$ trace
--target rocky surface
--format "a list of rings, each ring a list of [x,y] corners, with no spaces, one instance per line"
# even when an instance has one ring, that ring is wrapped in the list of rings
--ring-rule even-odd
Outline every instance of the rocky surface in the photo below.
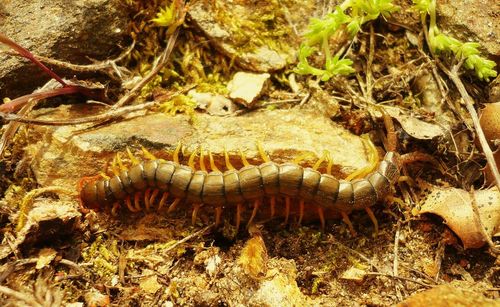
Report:
[[[110,57],[114,54],[119,53],[120,45],[126,45],[125,39],[128,22],[128,13],[123,1],[115,0],[81,0],[69,2],[62,0],[49,1],[39,0],[28,1],[8,0],[0,2],[0,31],[22,46],[35,54],[78,64],[86,64],[91,63],[91,59],[102,60]],[[30,92],[47,81],[48,77],[37,67],[23,59],[15,56],[0,53],[0,98],[7,97],[13,98]]]
[[[437,3],[438,25],[444,32],[449,32],[452,36],[465,42],[472,41],[479,42],[486,52],[488,57],[497,62],[497,68],[500,63],[500,23],[498,22],[500,15],[500,3],[495,0],[476,1],[460,0],[439,0]]]
[[[316,5],[311,1],[297,1],[275,2],[261,1],[257,3],[241,1],[216,2],[204,0],[190,4],[189,15],[202,32],[208,37],[213,46],[236,62],[242,68],[257,72],[265,72],[278,70],[295,61],[295,51],[300,43],[298,34],[302,32],[311,16],[319,14],[314,11],[322,5]]]
[[[190,125],[190,118],[186,116],[170,116],[162,114],[132,115],[129,119],[110,125],[85,130],[84,126],[74,127],[32,127],[31,136],[39,141],[29,148],[29,155],[33,157],[32,166],[38,183],[42,186],[54,185],[74,188],[81,177],[95,175],[102,171],[118,152],[125,153],[125,146],[136,148],[141,145],[160,156],[167,157],[180,140],[184,145],[186,155],[202,145],[204,149],[212,151],[221,165],[224,146],[230,153],[234,166],[242,166],[237,149],[241,149],[252,163],[262,162],[255,147],[258,140],[271,157],[278,162],[290,161],[303,153],[310,153],[317,157],[321,156],[324,150],[329,150],[334,162],[334,175],[342,178],[353,171],[368,165],[365,148],[361,139],[335,124],[330,119],[307,110],[293,109],[255,112],[236,117],[219,117],[198,113],[194,119],[194,125]],[[85,107],[77,106],[62,106],[56,109],[47,109],[38,112],[45,118],[81,117],[85,112]],[[307,157],[306,163],[314,163],[317,158]]]

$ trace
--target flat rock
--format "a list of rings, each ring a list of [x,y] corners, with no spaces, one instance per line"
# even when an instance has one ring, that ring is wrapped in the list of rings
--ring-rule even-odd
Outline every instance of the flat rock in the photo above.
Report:
[[[236,62],[241,67],[248,70],[258,72],[265,72],[278,70],[295,61],[295,52],[298,48],[300,42],[298,34],[303,32],[310,17],[314,15],[315,9],[320,9],[321,5],[316,6],[312,1],[288,1],[284,2],[266,1],[256,3],[249,1],[215,1],[203,0],[190,3],[189,15],[198,28],[208,37],[213,46]]]
[[[490,58],[497,62],[497,67],[500,63],[500,24],[498,21],[500,9],[500,3],[495,0],[476,1],[458,0],[439,0],[437,3],[438,25],[444,32],[449,32],[452,36],[465,42],[473,41],[478,42]]]
[[[124,40],[128,23],[128,14],[125,4],[119,0],[80,0],[68,2],[63,0],[46,1],[42,0],[23,1],[17,0],[6,0],[0,2],[0,31],[22,46],[35,54],[78,64],[90,64],[90,59],[103,60],[119,52],[118,44],[125,45]],[[15,56],[0,54],[0,98],[7,97],[13,98],[30,92],[47,81],[50,78],[37,67],[26,60]]]
[[[333,174],[340,178],[368,164],[365,148],[361,138],[352,134],[326,117],[313,112],[300,109],[286,110],[258,111],[235,117],[220,117],[197,113],[192,125],[189,117],[181,115],[174,117],[158,113],[144,115],[140,113],[130,115],[128,119],[108,125],[88,129],[88,125],[57,127],[34,126],[29,133],[34,143],[27,148],[27,153],[32,159],[32,167],[38,183],[42,186],[58,185],[74,190],[81,177],[93,176],[105,170],[105,165],[111,162],[116,153],[124,153],[127,146],[138,149],[141,145],[161,157],[169,159],[173,149],[180,140],[184,145],[184,163],[186,163],[188,155],[201,145],[212,152],[223,170],[223,152],[226,148],[235,167],[242,167],[238,149],[242,150],[252,164],[263,163],[255,147],[258,140],[273,160],[279,163],[290,161],[302,154],[307,153],[320,157],[324,150],[329,150],[334,162]],[[38,111],[42,118],[63,118],[82,117],[97,110],[90,111],[87,106],[72,105]],[[318,158],[305,159],[305,165],[312,165]]]

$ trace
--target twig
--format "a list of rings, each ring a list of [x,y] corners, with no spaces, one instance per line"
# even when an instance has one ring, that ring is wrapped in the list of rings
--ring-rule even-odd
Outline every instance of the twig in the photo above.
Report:
[[[165,253],[170,251],[174,249],[180,245],[196,237],[200,236],[213,227],[216,224],[211,224],[194,233],[183,238],[164,250]]]
[[[398,266],[399,258],[398,254],[399,242],[400,231],[401,225],[400,221],[398,221],[394,240],[394,244],[393,255],[394,259],[393,260],[393,276],[397,278],[399,276],[398,273]],[[400,301],[402,298],[401,293],[397,283],[394,286],[396,291],[396,295]]]
[[[460,63],[454,65],[451,70],[450,70],[440,63],[437,63],[440,67],[450,78],[453,82],[457,88],[461,96],[470,115],[484,154],[486,158],[487,162],[491,169],[493,175],[495,179],[496,185],[500,191],[500,174],[495,159],[486,139],[486,138],[480,124],[478,116],[474,106],[475,103],[466,90],[463,83],[458,75],[458,70],[462,64]]]
[[[495,245],[486,231],[486,230],[480,216],[479,209],[477,204],[475,195],[474,191],[474,187],[473,186],[469,192],[469,193],[471,200],[471,205],[473,210],[474,216],[475,221],[480,231],[483,238],[487,243],[490,248],[490,249],[495,255],[499,255],[500,253],[500,249],[496,246]]]
[[[15,121],[25,123],[42,125],[55,126],[74,125],[99,122],[100,123],[115,119],[129,113],[141,110],[147,110],[159,104],[155,100],[137,105],[128,106],[117,109],[112,109],[101,114],[86,117],[64,120],[48,120],[32,118],[28,118],[13,114],[8,114],[0,112],[0,118],[4,118],[6,120]],[[170,97],[174,97],[195,87],[195,85],[190,85],[172,94]]]
[[[43,305],[37,302],[31,297],[18,291],[16,291],[7,287],[1,286],[0,287],[0,293],[7,295],[16,299],[24,302],[30,306],[43,307]]]
[[[426,287],[430,288],[434,286],[420,281],[418,280],[413,279],[400,276],[395,276],[391,274],[384,273],[378,272],[367,272],[366,275],[378,276],[382,276],[386,277],[393,278],[401,280],[415,283],[425,287]]]
[[[178,27],[170,37],[168,41],[167,45],[165,49],[160,56],[158,60],[158,64],[143,78],[125,95],[115,104],[111,107],[114,110],[128,103],[138,96],[141,90],[145,85],[151,81],[154,76],[156,76],[159,71],[165,67],[168,63],[169,58],[175,45],[176,40],[179,33]]]

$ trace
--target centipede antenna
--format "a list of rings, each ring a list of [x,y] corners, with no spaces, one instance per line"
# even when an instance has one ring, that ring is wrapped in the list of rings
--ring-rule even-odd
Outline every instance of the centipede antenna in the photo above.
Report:
[[[231,164],[228,153],[225,146],[224,147],[224,151],[225,163],[228,170],[235,170],[234,166]]]
[[[156,198],[160,191],[158,189],[154,189],[149,200],[150,205],[154,206],[154,205]]]
[[[134,205],[137,211],[141,211],[142,209],[140,205],[141,192],[140,194],[140,192],[136,192],[134,196]]]
[[[167,213],[170,213],[174,211],[179,203],[180,203],[181,199],[182,198],[175,198],[171,205],[169,207],[167,211]]]
[[[155,156],[150,152],[143,146],[141,144],[141,149],[145,158],[149,160],[155,160],[158,158]]]
[[[168,198],[169,194],[168,192],[164,192],[161,199],[160,200],[159,204],[157,209],[158,211],[162,209],[162,208],[166,202]]]
[[[149,211],[150,209],[150,203],[151,189],[149,188],[147,189],[146,190],[144,194],[144,200],[146,211]]]
[[[129,148],[130,147],[126,147],[127,154],[132,164],[132,165],[136,165],[140,164],[139,158],[138,160],[132,153]]]
[[[269,156],[265,151],[263,148],[261,143],[259,142],[261,141],[257,141],[256,144],[258,151],[262,158],[264,162],[270,162],[271,160]]]
[[[298,225],[301,225],[303,219],[305,206],[304,200],[300,200],[299,207],[299,216]]]
[[[342,219],[344,223],[348,226],[350,232],[353,237],[357,236],[357,234],[348,216],[346,212],[341,211]]]
[[[197,155],[197,153],[198,149],[195,149],[191,154],[188,161],[188,165],[191,169],[196,170],[194,161]]]
[[[273,218],[275,215],[276,199],[275,195],[274,197],[273,195],[270,199],[270,218]]]
[[[327,174],[332,175],[333,160],[329,151],[327,151],[327,156],[326,158],[328,162],[327,165]]]
[[[323,208],[318,206],[317,209],[318,214],[320,221],[321,226],[321,230],[324,231],[325,229],[326,223],[325,219],[324,210]]]
[[[238,149],[240,155],[242,160],[243,165],[245,166],[249,166],[251,165],[246,158],[243,153],[241,149]]]
[[[215,226],[216,228],[220,225],[222,213],[222,207],[219,206],[215,208]]]
[[[285,219],[284,224],[287,225],[288,223],[290,212],[291,202],[291,198],[289,197],[285,197]]]
[[[173,161],[178,164],[179,162],[179,153],[182,147],[182,145],[180,141],[179,141],[177,146],[173,153]]]
[[[115,216],[118,214],[119,207],[120,209],[120,205],[119,203],[115,203],[112,206],[111,213],[114,217]]]
[[[202,171],[206,171],[207,170],[205,165],[204,156],[204,151],[202,146],[200,146],[200,160],[199,165],[200,163],[200,168]]]
[[[195,225],[197,217],[197,215],[201,207],[201,204],[193,204],[193,208],[192,217],[191,221],[193,226]]]
[[[250,218],[247,223],[246,227],[249,228],[249,227],[252,223],[256,215],[261,203],[261,201],[260,199],[256,199],[254,203],[254,205],[252,213]]]
[[[210,150],[208,151],[210,166],[212,170],[212,171],[219,172],[220,172],[219,168],[215,165],[214,159],[212,154]]]
[[[367,207],[366,206],[365,211],[366,211],[374,226],[374,236],[376,237],[378,235],[378,231],[379,227],[378,226],[378,222],[371,208]]]
[[[236,232],[238,231],[240,226],[241,220],[241,214],[243,210],[243,205],[240,203],[237,204],[236,213]]]
[[[387,133],[387,138],[386,136],[387,142],[387,146],[386,150],[389,151],[396,151],[397,149],[397,139],[394,126],[392,119],[388,113],[384,111],[381,113],[383,113],[383,117],[384,123]]]

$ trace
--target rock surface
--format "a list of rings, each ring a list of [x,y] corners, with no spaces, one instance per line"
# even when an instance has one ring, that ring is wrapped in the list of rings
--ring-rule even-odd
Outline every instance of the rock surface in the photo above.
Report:
[[[0,2],[0,31],[22,46],[35,54],[78,64],[89,64],[91,59],[102,60],[108,58],[119,51],[118,45],[125,45],[124,40],[128,23],[128,12],[122,0],[81,0],[68,2],[63,0],[48,1],[40,0],[26,1],[9,0]],[[36,87],[46,82],[48,78],[39,68],[18,57],[4,54],[0,54],[0,98],[7,97],[13,98],[30,92]]]
[[[234,60],[239,66],[250,71],[263,72],[278,70],[295,61],[295,52],[299,45],[299,34],[303,31],[309,19],[321,5],[315,6],[312,1],[288,1],[284,2],[262,1],[258,3],[241,1],[224,1],[216,2],[204,0],[190,4],[189,14],[193,21],[210,40],[214,47]]]
[[[74,189],[78,181],[84,176],[93,176],[104,170],[106,163],[110,163],[117,152],[125,153],[125,146],[137,148],[140,144],[159,156],[166,158],[180,140],[185,146],[186,157],[201,145],[212,152],[223,169],[223,151],[225,147],[230,154],[232,163],[237,167],[242,167],[237,149],[242,149],[250,162],[256,164],[262,161],[256,149],[256,142],[259,141],[272,159],[279,163],[289,161],[304,153],[310,153],[319,158],[325,149],[330,152],[334,162],[333,174],[341,179],[353,171],[363,167],[368,163],[364,146],[361,138],[353,135],[343,128],[335,124],[328,118],[309,111],[298,109],[255,112],[236,117],[220,117],[203,114],[196,114],[195,125],[191,125],[187,116],[171,116],[160,114],[136,115],[128,119],[106,126],[85,130],[83,126],[75,127],[34,127],[31,136],[39,142],[29,147],[28,154],[33,157],[32,166],[38,183],[42,186],[56,185]],[[85,113],[82,106],[62,106],[56,109],[44,109],[44,118],[82,117]],[[317,158],[310,158],[305,160],[310,166]]]
[[[500,23],[498,22],[500,9],[500,3],[495,0],[476,1],[460,0],[441,0],[437,2],[438,26],[445,32],[449,32],[452,36],[465,42],[472,41],[478,42],[490,58],[497,62],[497,68],[500,63]]]

